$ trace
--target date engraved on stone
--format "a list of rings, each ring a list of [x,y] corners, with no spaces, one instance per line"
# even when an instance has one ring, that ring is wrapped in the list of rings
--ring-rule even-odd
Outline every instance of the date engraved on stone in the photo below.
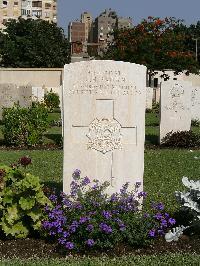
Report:
[[[109,119],[105,118],[101,119],[96,118],[89,126],[89,134],[88,132],[87,136],[89,139],[88,146],[87,144],[88,149],[93,149],[98,151],[104,154],[115,149],[122,149],[121,136],[122,138],[121,131],[121,126],[119,122],[115,119]]]

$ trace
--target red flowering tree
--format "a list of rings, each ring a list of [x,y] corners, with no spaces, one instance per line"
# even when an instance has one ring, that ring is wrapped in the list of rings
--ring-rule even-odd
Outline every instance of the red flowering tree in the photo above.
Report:
[[[190,72],[197,72],[199,68],[198,64],[195,60],[194,52],[190,51],[187,44],[189,36],[187,32],[187,28],[183,25],[181,20],[177,20],[173,18],[166,18],[163,20],[153,17],[148,17],[148,19],[143,21],[139,24],[131,29],[125,29],[114,32],[114,40],[104,55],[104,59],[109,59],[127,61],[146,65],[149,71],[169,69],[179,72],[183,70],[187,70]]]

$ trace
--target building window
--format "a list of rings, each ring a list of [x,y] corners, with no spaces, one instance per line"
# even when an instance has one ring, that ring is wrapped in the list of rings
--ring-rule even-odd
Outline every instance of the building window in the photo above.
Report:
[[[38,10],[40,11],[36,10],[33,10],[32,12],[32,16],[35,16],[39,18],[42,16],[42,11]]]
[[[3,6],[7,6],[7,1],[3,1]]]
[[[48,12],[46,12],[44,13],[46,18],[49,18],[50,17],[50,13]]]
[[[21,11],[22,15],[26,15],[26,9],[22,9]]]
[[[18,2],[16,0],[14,3],[14,6],[18,6]]]
[[[3,19],[3,20],[2,24],[5,25],[7,21],[7,19]]]
[[[42,8],[42,1],[34,1],[36,2],[32,2],[32,7],[38,7]]]
[[[49,3],[45,3],[45,9],[47,9],[51,8],[51,4]]]
[[[27,15],[30,15],[31,13],[30,9],[29,11],[28,9],[26,12]]]

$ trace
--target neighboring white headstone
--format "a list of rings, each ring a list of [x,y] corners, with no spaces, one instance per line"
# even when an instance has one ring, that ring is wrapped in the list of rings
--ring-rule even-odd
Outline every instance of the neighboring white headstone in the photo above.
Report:
[[[42,87],[32,87],[32,100],[38,102],[43,102],[44,100],[44,88]]]
[[[191,101],[192,85],[190,82],[182,81],[166,81],[161,84],[161,100],[160,105],[161,103],[160,124],[160,144],[166,135],[166,134],[172,131],[174,132],[181,131],[186,131],[190,130],[191,122]]]
[[[86,175],[92,179],[97,179],[102,182],[109,181],[111,185],[108,191],[110,193],[119,191],[123,184],[129,182],[132,187],[137,182],[143,183],[144,159],[145,119],[145,104],[146,66],[122,62],[98,60],[93,61],[74,63],[65,66],[64,71],[63,103],[64,111],[64,151],[63,178],[64,192],[69,192],[72,179],[72,174],[75,169],[79,168],[84,176]]]
[[[146,90],[146,109],[152,109],[153,94],[153,88],[149,87],[147,87]]]
[[[193,87],[192,92],[192,97],[191,112],[192,120],[196,120],[200,121],[200,87]]]
[[[0,84],[0,119],[2,119],[2,117],[3,107],[8,108],[13,106],[15,102],[16,103],[19,103],[19,105],[24,107],[28,107],[30,106],[32,101],[31,92],[31,88],[28,84],[28,86],[18,86],[14,84],[10,84],[6,83],[8,84]]]

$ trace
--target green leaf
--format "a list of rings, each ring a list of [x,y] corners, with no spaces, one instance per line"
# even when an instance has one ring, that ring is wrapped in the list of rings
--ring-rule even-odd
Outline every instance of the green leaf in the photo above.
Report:
[[[29,197],[23,198],[25,197],[21,197],[19,201],[19,203],[22,209],[25,210],[30,210],[35,204],[35,198],[31,197],[27,198]]]

